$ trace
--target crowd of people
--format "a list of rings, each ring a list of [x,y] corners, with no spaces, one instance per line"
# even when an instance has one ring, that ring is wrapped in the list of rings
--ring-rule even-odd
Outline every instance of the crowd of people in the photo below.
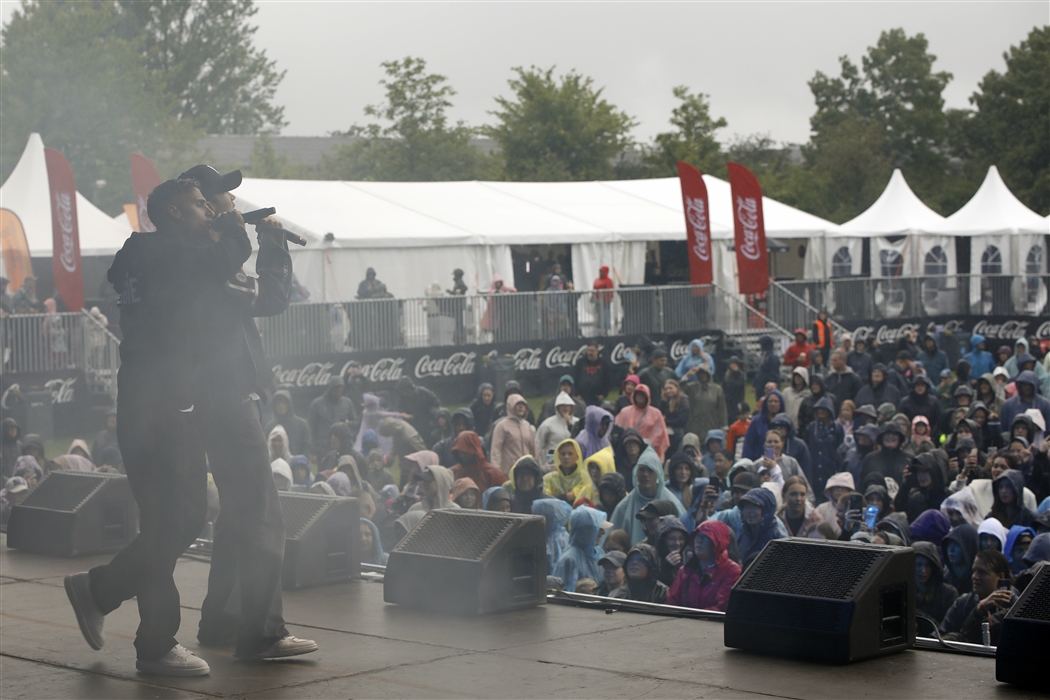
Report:
[[[991,621],[993,644],[1003,614],[1031,576],[1031,567],[1050,558],[1050,404],[1047,400],[1050,360],[1024,338],[991,354],[981,336],[971,337],[971,351],[951,367],[936,335],[905,335],[895,347],[871,347],[843,332],[836,337],[829,325],[825,334],[800,330],[781,356],[767,335],[750,378],[755,406],[745,403],[749,374],[742,358],[729,356],[719,372],[713,352],[696,339],[676,364],[660,344],[635,349],[636,358],[622,381],[594,341],[536,416],[518,381],[508,381],[501,391],[483,382],[470,405],[450,411],[433,392],[403,377],[387,396],[373,390],[354,363],[298,416],[288,391],[276,391],[266,433],[277,488],[360,498],[365,563],[385,565],[387,553],[432,508],[462,508],[542,515],[546,519],[548,571],[553,585],[570,591],[724,611],[731,586],[771,539],[793,536],[915,547],[917,609],[937,624],[944,637],[980,643],[982,621]],[[45,460],[42,442],[9,419],[3,425],[4,514],[51,469],[121,469],[113,415],[91,448],[76,439],[65,456]]]

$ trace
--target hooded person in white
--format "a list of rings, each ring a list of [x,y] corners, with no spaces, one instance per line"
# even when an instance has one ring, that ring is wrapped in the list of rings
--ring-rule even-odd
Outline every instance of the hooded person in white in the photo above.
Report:
[[[428,512],[436,509],[459,508],[459,506],[450,499],[454,480],[451,470],[439,465],[431,465],[422,467],[423,477],[423,486],[424,494],[422,499],[411,507],[409,511],[419,511]]]
[[[840,495],[856,490],[853,476],[848,472],[840,472],[830,476],[825,486],[824,495],[828,500],[817,506],[816,511],[834,530],[836,538],[841,534],[841,528],[839,524],[836,493]]]
[[[953,527],[957,526],[959,515],[966,523],[978,528],[983,520],[978,504],[969,488],[964,488],[959,491],[946,497],[940,505],[940,509],[951,521]]]
[[[294,480],[291,469],[287,461],[281,458],[277,458],[271,462],[271,467],[276,485],[278,491],[288,491]]]
[[[803,367],[798,367],[793,370],[790,385],[780,391],[784,400],[783,412],[787,414],[795,425],[798,425],[799,410],[803,401],[812,394],[809,385],[809,373],[807,368]],[[795,377],[801,378],[801,388],[795,388],[799,383]]]
[[[283,426],[277,425],[270,431],[267,442],[271,461],[275,460],[279,458],[290,464],[293,457],[289,449],[289,441],[287,433]],[[280,439],[275,442],[275,437]]]
[[[979,539],[983,535],[990,535],[994,536],[999,540],[1000,546],[999,551],[1003,552],[1005,549],[1008,532],[998,519],[994,518],[987,518],[982,522],[978,528],[978,535]]]
[[[549,471],[554,465],[554,451],[561,442],[572,438],[572,429],[578,421],[574,414],[576,406],[573,398],[564,392],[560,392],[555,400],[555,414],[543,421],[536,433],[535,443],[540,463]]]

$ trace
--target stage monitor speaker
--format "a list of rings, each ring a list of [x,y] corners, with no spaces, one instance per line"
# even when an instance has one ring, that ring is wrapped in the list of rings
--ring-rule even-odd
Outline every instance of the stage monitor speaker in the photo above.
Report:
[[[291,590],[312,586],[346,581],[360,576],[361,544],[359,499],[334,497],[303,493],[279,492],[286,533],[286,539],[282,581],[283,590]]]
[[[915,553],[911,548],[799,538],[771,540],[732,589],[725,617],[724,638],[726,646],[762,653],[836,663],[845,663],[896,652],[915,645]]]
[[[1050,691],[1050,674],[1045,666],[1050,658],[1050,563],[1043,563],[1040,569],[1004,618],[996,651],[996,679],[1001,682],[1010,683],[1045,692]]]
[[[119,551],[133,540],[138,530],[138,511],[126,476],[117,474],[69,471],[55,471],[50,473],[12,510],[7,531],[7,547],[31,553],[64,557]]]
[[[430,511],[390,553],[384,580],[384,601],[435,612],[462,615],[475,615],[526,608],[546,603],[546,526],[544,517],[469,510],[448,509]]]

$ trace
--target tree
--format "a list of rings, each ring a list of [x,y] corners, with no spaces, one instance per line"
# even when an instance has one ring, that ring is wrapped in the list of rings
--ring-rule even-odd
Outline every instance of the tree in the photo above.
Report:
[[[490,112],[499,120],[497,125],[483,128],[483,132],[495,139],[501,148],[504,161],[504,177],[509,180],[544,181],[611,179],[615,173],[613,161],[631,142],[629,133],[635,124],[632,118],[602,98],[602,90],[594,88],[592,79],[571,71],[558,81],[553,76],[554,67],[545,71],[533,67],[527,71],[520,67],[513,69],[517,76],[508,81],[515,98],[496,97],[500,111]]]
[[[28,2],[15,11],[2,32],[3,60],[0,76],[0,109],[3,179],[12,171],[31,132],[39,132],[46,144],[60,150],[71,163],[80,191],[110,214],[117,214],[132,195],[128,154],[136,150],[149,154],[184,153],[195,140],[198,132],[170,116],[175,100],[161,89],[142,66],[142,40],[122,38],[117,28],[122,18],[112,2]],[[164,170],[164,159],[157,163]]]
[[[351,127],[349,134],[361,136],[360,140],[340,148],[334,157],[325,157],[324,170],[335,178],[395,181],[429,181],[475,179],[485,172],[488,158],[469,143],[477,131],[460,122],[449,126],[446,109],[453,105],[448,98],[456,94],[445,76],[427,73],[425,60],[407,56],[403,61],[392,61],[381,63],[388,77],[379,82],[386,87],[386,103],[365,107],[365,114],[385,121],[386,125],[378,123]]]
[[[256,134],[263,130],[278,131],[284,126],[283,108],[273,103],[276,90],[284,75],[252,42],[257,28],[248,23],[258,10],[251,0],[164,0],[145,2],[138,0],[118,0],[123,19],[120,26],[121,34],[130,41],[142,37],[147,69],[154,78],[162,82],[166,92],[177,97],[170,114],[181,120],[187,121],[211,134]]]
[[[993,70],[986,74],[970,101],[978,110],[971,115],[963,115],[961,128],[973,158],[966,169],[976,188],[989,165],[996,165],[1016,196],[1029,207],[1044,215],[1050,213],[1050,67],[1050,25],[1032,29],[1026,39],[1004,53],[1007,69],[1003,74]]]
[[[703,173],[716,174],[726,173],[725,156],[714,132],[727,126],[726,120],[721,117],[715,119],[710,116],[709,96],[702,93],[691,95],[685,85],[673,88],[673,95],[682,102],[672,112],[670,122],[677,130],[656,135],[653,146],[646,155],[645,161],[654,169],[655,176],[673,176],[677,175],[676,162],[683,161],[695,166]]]

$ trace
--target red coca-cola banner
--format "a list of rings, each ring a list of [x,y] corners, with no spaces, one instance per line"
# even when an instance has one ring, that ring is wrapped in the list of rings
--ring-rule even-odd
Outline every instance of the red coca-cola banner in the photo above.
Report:
[[[141,232],[156,231],[155,227],[149,219],[147,211],[147,200],[150,193],[161,181],[158,171],[149,159],[140,153],[130,153],[130,160],[133,188],[138,221],[136,230]],[[135,222],[131,224],[136,226]]]
[[[702,285],[712,284],[713,280],[712,248],[708,196],[707,189],[700,172],[690,164],[678,161],[677,168],[680,181],[686,225],[688,254],[691,284]]]
[[[738,285],[740,294],[758,294],[768,290],[769,282],[767,251],[762,203],[762,190],[754,174],[747,167],[731,162],[727,164],[731,189],[735,236],[735,244],[738,272]]]
[[[52,263],[55,288],[67,309],[75,312],[82,311],[84,296],[77,215],[75,179],[70,164],[60,152],[52,148],[45,148],[45,157],[50,189],[53,241],[53,256]]]

